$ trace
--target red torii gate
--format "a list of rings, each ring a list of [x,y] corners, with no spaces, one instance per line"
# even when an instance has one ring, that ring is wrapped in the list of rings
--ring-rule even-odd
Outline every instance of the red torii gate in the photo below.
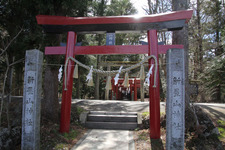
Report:
[[[118,84],[116,85],[114,85],[115,82],[113,78],[112,80],[112,88],[111,95],[110,99],[112,100],[112,96],[116,96],[116,100],[122,99],[121,98],[121,92],[119,92],[119,88],[126,89],[128,89],[121,84],[124,82],[124,79],[120,79],[118,80]],[[134,79],[129,78],[130,91],[130,95],[132,98],[132,92],[134,92],[134,101],[137,101],[137,88],[140,88],[140,79],[132,78]],[[115,93],[112,93],[113,92]]]
[[[158,62],[158,54],[164,54],[168,49],[175,48],[183,48],[183,45],[158,45],[157,34],[157,30],[161,30],[165,29],[169,31],[180,30],[190,19],[192,15],[193,11],[191,10],[185,10],[181,11],[177,11],[166,13],[159,14],[155,15],[151,15],[139,17],[133,16],[118,16],[96,17],[74,17],[52,16],[38,15],[36,17],[38,24],[42,25],[46,33],[61,33],[68,32],[67,43],[67,47],[45,47],[45,55],[55,55],[66,54],[65,61],[69,57],[75,57],[75,55],[100,54],[142,54],[155,55]],[[121,45],[99,46],[75,46],[76,42],[77,34],[82,33],[102,33],[120,31],[124,31],[126,32],[135,30],[147,31],[148,41],[148,45]],[[70,126],[70,120],[73,78],[74,62],[69,61],[67,69],[68,70],[67,79],[67,90],[64,90],[64,81],[63,84],[63,88],[61,108],[61,113],[60,132],[69,132]],[[150,109],[150,129],[151,127],[150,137],[156,139],[160,139],[160,106],[159,73],[159,68],[156,77],[156,83],[157,87],[155,88],[150,85],[149,89],[150,101],[149,99]],[[154,71],[153,74],[150,78],[151,83],[153,83]],[[154,60],[150,60],[148,65],[154,64]]]

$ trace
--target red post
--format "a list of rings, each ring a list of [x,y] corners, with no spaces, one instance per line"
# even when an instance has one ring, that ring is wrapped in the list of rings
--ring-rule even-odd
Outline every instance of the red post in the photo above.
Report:
[[[73,82],[73,78],[74,62],[70,60],[68,63],[68,67],[64,69],[67,69],[67,89],[65,92],[64,87],[65,86],[64,83],[65,77],[64,75],[63,82],[63,91],[62,95],[61,112],[60,129],[60,133],[69,132],[70,126],[71,105],[72,93]],[[76,33],[72,32],[68,32],[67,43],[66,52],[66,56],[65,60],[67,60],[68,57],[75,57],[75,49],[76,37]]]
[[[137,101],[137,81],[135,77],[134,84],[134,101]]]
[[[159,139],[160,137],[160,88],[159,70],[159,66],[153,66],[156,67],[157,67],[156,82],[156,88],[153,87],[154,81],[154,68],[153,68],[153,72],[150,78],[150,84],[151,84],[149,88],[149,95],[150,101],[149,99],[150,111],[150,138],[155,139]],[[157,59],[158,63],[159,62],[158,57],[158,44],[157,31],[155,30],[150,30],[147,32],[148,38],[148,46],[149,50],[148,55],[154,55]],[[155,65],[154,61],[152,58],[149,62],[149,67],[153,64]]]
[[[118,85],[118,83],[115,87],[116,100],[120,99],[117,97],[119,97],[118,92],[119,94],[118,90],[119,91],[118,87],[119,89]]]
[[[132,101],[132,97],[133,87],[133,83],[132,81],[131,83],[129,79],[130,91],[130,96]]]

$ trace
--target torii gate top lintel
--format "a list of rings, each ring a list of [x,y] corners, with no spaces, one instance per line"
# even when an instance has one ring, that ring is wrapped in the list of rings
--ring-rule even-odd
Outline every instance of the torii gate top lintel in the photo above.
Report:
[[[40,15],[36,16],[37,22],[38,24],[43,25],[45,32],[50,33],[62,33],[70,31],[73,31],[77,33],[100,33],[120,31],[125,32],[142,31],[155,29],[156,30],[162,30],[164,29],[172,31],[173,30],[178,30],[182,28],[191,18],[193,10],[182,10],[180,11],[176,11],[158,14],[141,16],[116,16],[94,17],[74,17],[54,16]]]

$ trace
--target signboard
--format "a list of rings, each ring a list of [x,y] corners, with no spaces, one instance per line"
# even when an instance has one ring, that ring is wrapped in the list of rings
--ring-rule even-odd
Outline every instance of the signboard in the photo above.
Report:
[[[106,33],[106,45],[115,45],[115,33]]]

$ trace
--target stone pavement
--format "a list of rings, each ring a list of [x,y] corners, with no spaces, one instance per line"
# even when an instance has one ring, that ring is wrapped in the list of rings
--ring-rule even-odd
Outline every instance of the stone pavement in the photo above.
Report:
[[[89,130],[85,135],[71,150],[135,150],[135,146],[133,138],[133,131],[123,130],[107,130],[95,129],[91,129],[93,130]]]
[[[101,111],[122,112],[120,111],[127,112],[149,112],[149,102],[131,101],[125,101],[107,100],[92,100],[72,99],[72,104],[80,107],[88,111]],[[165,112],[165,102],[160,102],[160,112]]]

